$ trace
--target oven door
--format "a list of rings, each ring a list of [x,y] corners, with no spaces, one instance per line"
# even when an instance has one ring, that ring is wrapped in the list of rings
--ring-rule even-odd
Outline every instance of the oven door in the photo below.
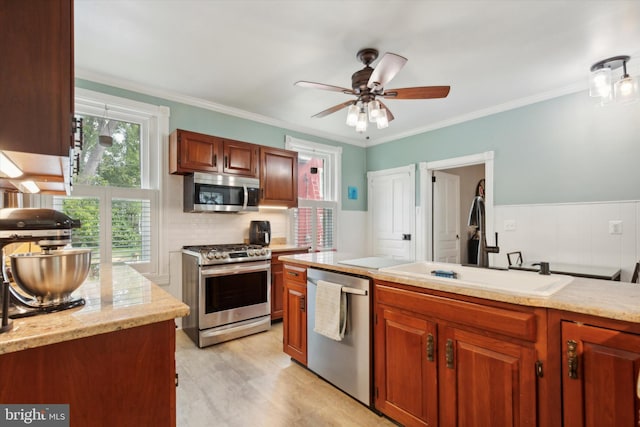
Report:
[[[199,330],[216,327],[262,316],[270,316],[271,261],[267,261],[248,262],[223,265],[201,267],[201,271],[199,287]]]

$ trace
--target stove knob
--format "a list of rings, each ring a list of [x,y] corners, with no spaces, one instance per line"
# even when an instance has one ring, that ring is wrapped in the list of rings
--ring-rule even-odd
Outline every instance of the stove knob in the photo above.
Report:
[[[217,252],[215,252],[215,259],[220,259],[221,257],[221,253]]]
[[[250,257],[255,255],[255,251],[251,249],[247,251],[248,256],[250,256]]]
[[[222,258],[225,259],[229,257],[228,253],[224,252],[222,254]]]
[[[208,251],[205,255],[207,259],[212,260],[213,260],[215,256],[215,252],[212,250]]]
[[[260,252],[260,254],[264,256],[265,254],[266,256],[267,251],[263,248]]]

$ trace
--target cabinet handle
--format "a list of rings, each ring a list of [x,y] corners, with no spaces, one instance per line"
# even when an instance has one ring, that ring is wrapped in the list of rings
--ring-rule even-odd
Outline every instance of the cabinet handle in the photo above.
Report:
[[[452,339],[448,339],[446,343],[446,367],[450,369],[454,369],[454,354],[453,341]]]
[[[300,299],[300,311],[304,312],[306,308],[306,300],[304,296],[303,295]]]
[[[287,271],[287,272],[289,275],[297,277],[299,274],[297,272],[291,271]]]
[[[567,352],[568,374],[569,378],[578,379],[578,365],[577,346],[577,342],[574,340],[567,340]]]
[[[431,362],[435,361],[434,360],[434,339],[433,334],[429,333],[427,336],[427,343],[426,348],[427,360]]]
[[[213,166],[215,166],[213,167],[217,166],[217,154],[214,154]]]
[[[228,166],[228,157],[226,156],[224,156],[224,167],[227,168]]]

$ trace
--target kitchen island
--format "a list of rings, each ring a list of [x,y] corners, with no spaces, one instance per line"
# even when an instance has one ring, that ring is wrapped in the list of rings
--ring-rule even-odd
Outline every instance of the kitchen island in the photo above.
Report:
[[[176,419],[175,400],[176,375],[175,370],[175,318],[187,315],[190,308],[126,265],[101,265],[95,275],[91,275],[73,294],[73,298],[82,297],[87,303],[82,307],[44,315],[15,319],[11,331],[0,335],[0,402],[4,404],[69,404],[71,426],[138,426],[142,425],[175,426]]]
[[[636,384],[640,366],[640,286],[635,284],[578,278],[548,296],[530,295],[517,290],[495,289],[466,285],[461,281],[437,277],[418,277],[342,264],[353,255],[328,252],[282,257],[285,268],[317,268],[372,278],[373,309],[372,328],[374,339],[372,348],[374,365],[372,394],[376,409],[404,425],[464,425],[473,421],[480,425],[533,426],[638,425]],[[521,278],[532,273],[495,271],[503,278]]]

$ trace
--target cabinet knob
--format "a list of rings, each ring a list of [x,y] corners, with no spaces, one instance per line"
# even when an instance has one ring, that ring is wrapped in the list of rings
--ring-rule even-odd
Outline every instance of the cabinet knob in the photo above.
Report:
[[[445,349],[446,367],[450,369],[454,369],[454,354],[453,341],[452,339],[448,339],[446,343]]]
[[[434,338],[433,334],[429,333],[427,336],[427,341],[426,350],[427,360],[431,362],[435,361],[434,360]]]

